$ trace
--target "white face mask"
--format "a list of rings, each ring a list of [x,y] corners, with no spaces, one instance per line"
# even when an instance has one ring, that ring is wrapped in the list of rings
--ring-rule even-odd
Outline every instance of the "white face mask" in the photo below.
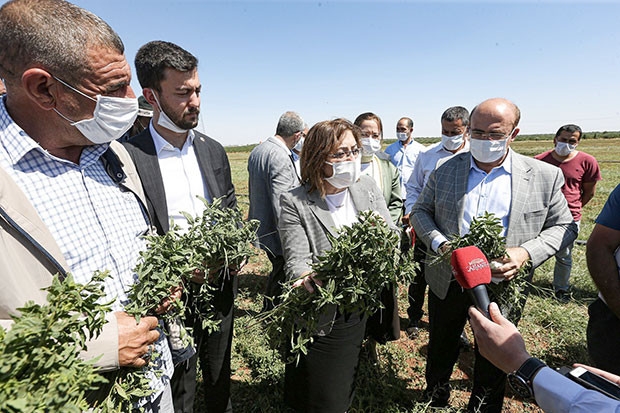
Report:
[[[397,137],[399,141],[406,141],[408,138],[407,134],[404,132],[397,132]]]
[[[108,143],[121,137],[126,131],[130,129],[137,117],[138,111],[138,102],[137,98],[125,98],[97,95],[96,99],[92,98],[58,78],[54,77],[58,81],[75,92],[91,100],[96,102],[92,118],[78,121],[74,121],[61,114],[57,109],[53,109],[57,114],[74,126],[90,141],[95,144],[101,144]]]
[[[474,159],[482,163],[492,163],[502,158],[506,152],[508,139],[496,140],[488,140],[470,139],[470,151]]]
[[[555,148],[555,152],[560,156],[565,157],[563,156],[567,156],[573,151],[574,151],[577,145],[572,145],[566,142],[557,142]]]
[[[160,126],[175,133],[186,133],[189,129],[184,129],[175,124],[168,116],[163,110],[155,92],[153,89],[151,89],[159,110],[159,115],[157,123]]]
[[[379,139],[369,138],[361,138],[362,147],[364,155],[372,155],[381,150],[381,142]]]
[[[297,151],[297,152],[301,152],[305,138],[303,137],[301,137],[296,144],[293,149]]]
[[[323,178],[336,188],[341,189],[347,188],[357,181],[361,174],[361,158],[359,155],[355,160],[332,163],[326,162],[328,164],[332,166],[333,170],[332,176]]]
[[[450,136],[444,135],[442,133],[441,141],[444,148],[450,151],[452,151],[457,149],[463,144],[464,140],[464,135],[462,134],[454,136]]]

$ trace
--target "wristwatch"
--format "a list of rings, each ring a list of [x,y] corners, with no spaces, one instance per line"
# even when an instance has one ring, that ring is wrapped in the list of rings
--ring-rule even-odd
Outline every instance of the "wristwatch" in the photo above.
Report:
[[[546,366],[546,364],[540,360],[534,357],[530,357],[514,372],[508,374],[508,381],[514,392],[524,399],[530,399],[534,398],[533,384],[532,381],[537,372],[542,368]]]

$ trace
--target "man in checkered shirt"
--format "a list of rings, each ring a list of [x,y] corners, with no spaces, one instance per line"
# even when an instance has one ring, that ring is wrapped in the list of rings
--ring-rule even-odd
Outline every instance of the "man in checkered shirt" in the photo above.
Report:
[[[151,379],[152,395],[139,403],[148,412],[173,412],[169,381],[173,368],[167,341],[159,332],[157,317],[143,317],[140,323],[123,311],[127,302],[126,292],[136,279],[133,269],[145,245],[142,236],[149,231],[140,182],[129,156],[116,140],[131,126],[137,114],[138,104],[130,85],[131,71],[124,55],[124,46],[117,34],[97,16],[62,0],[13,0],[0,7],[0,43],[11,47],[0,47],[0,76],[6,84],[7,94],[0,99],[0,274],[0,325],[10,328],[10,314],[29,300],[45,303],[45,292],[40,290],[50,284],[53,274],[71,272],[78,283],[87,283],[95,270],[109,270],[111,275],[105,282],[106,301],[112,301],[113,310],[101,335],[88,343],[84,358],[100,357],[96,364],[102,371],[113,371],[121,367],[147,368]],[[148,362],[151,352],[158,356]],[[155,375],[155,368],[164,374]]]

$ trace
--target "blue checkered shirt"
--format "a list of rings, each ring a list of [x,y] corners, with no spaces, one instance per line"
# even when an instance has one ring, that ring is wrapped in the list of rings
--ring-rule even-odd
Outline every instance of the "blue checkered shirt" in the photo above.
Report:
[[[107,174],[100,157],[108,148],[109,144],[84,147],[78,164],[51,155],[36,142],[11,119],[5,108],[4,99],[0,98],[0,167],[4,168],[26,195],[53,236],[60,248],[76,282],[84,284],[90,280],[95,270],[109,270],[111,276],[104,281],[105,301],[113,301],[113,310],[121,312],[128,300],[126,293],[137,277],[133,270],[139,257],[139,252],[145,248],[145,242],[142,238],[149,228],[146,216],[135,195],[129,191],[123,191]],[[152,398],[157,397],[173,373],[173,365],[166,337],[162,333],[156,349],[162,356],[155,362],[164,373],[161,379],[153,374],[152,385],[156,391]]]

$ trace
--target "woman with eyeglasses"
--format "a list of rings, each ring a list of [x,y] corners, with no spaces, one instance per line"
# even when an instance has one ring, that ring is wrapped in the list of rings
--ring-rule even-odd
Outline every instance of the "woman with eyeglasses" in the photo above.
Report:
[[[286,263],[285,268],[288,278],[297,280],[293,287],[307,289],[309,294],[315,293],[313,285],[321,282],[315,278],[310,265],[318,261],[318,257],[331,248],[328,233],[336,236],[336,230],[343,226],[348,226],[356,222],[358,212],[370,209],[379,213],[391,224],[391,219],[381,192],[371,178],[360,175],[360,130],[346,119],[336,119],[317,123],[311,128],[305,140],[301,158],[302,185],[281,196],[281,212],[278,226]],[[353,397],[356,371],[359,363],[361,344],[365,334],[367,317],[361,314],[340,314],[334,306],[320,318],[326,321],[317,333],[306,354],[301,356],[299,363],[287,364],[285,374],[285,401],[291,407],[300,412],[343,413],[349,408]]]
[[[400,182],[400,175],[397,168],[391,162],[389,156],[382,151],[383,134],[382,121],[377,115],[371,112],[361,113],[353,123],[361,129],[361,137],[362,151],[361,166],[362,174],[366,174],[373,178],[382,192],[394,223],[398,224],[402,216],[403,204]]]

